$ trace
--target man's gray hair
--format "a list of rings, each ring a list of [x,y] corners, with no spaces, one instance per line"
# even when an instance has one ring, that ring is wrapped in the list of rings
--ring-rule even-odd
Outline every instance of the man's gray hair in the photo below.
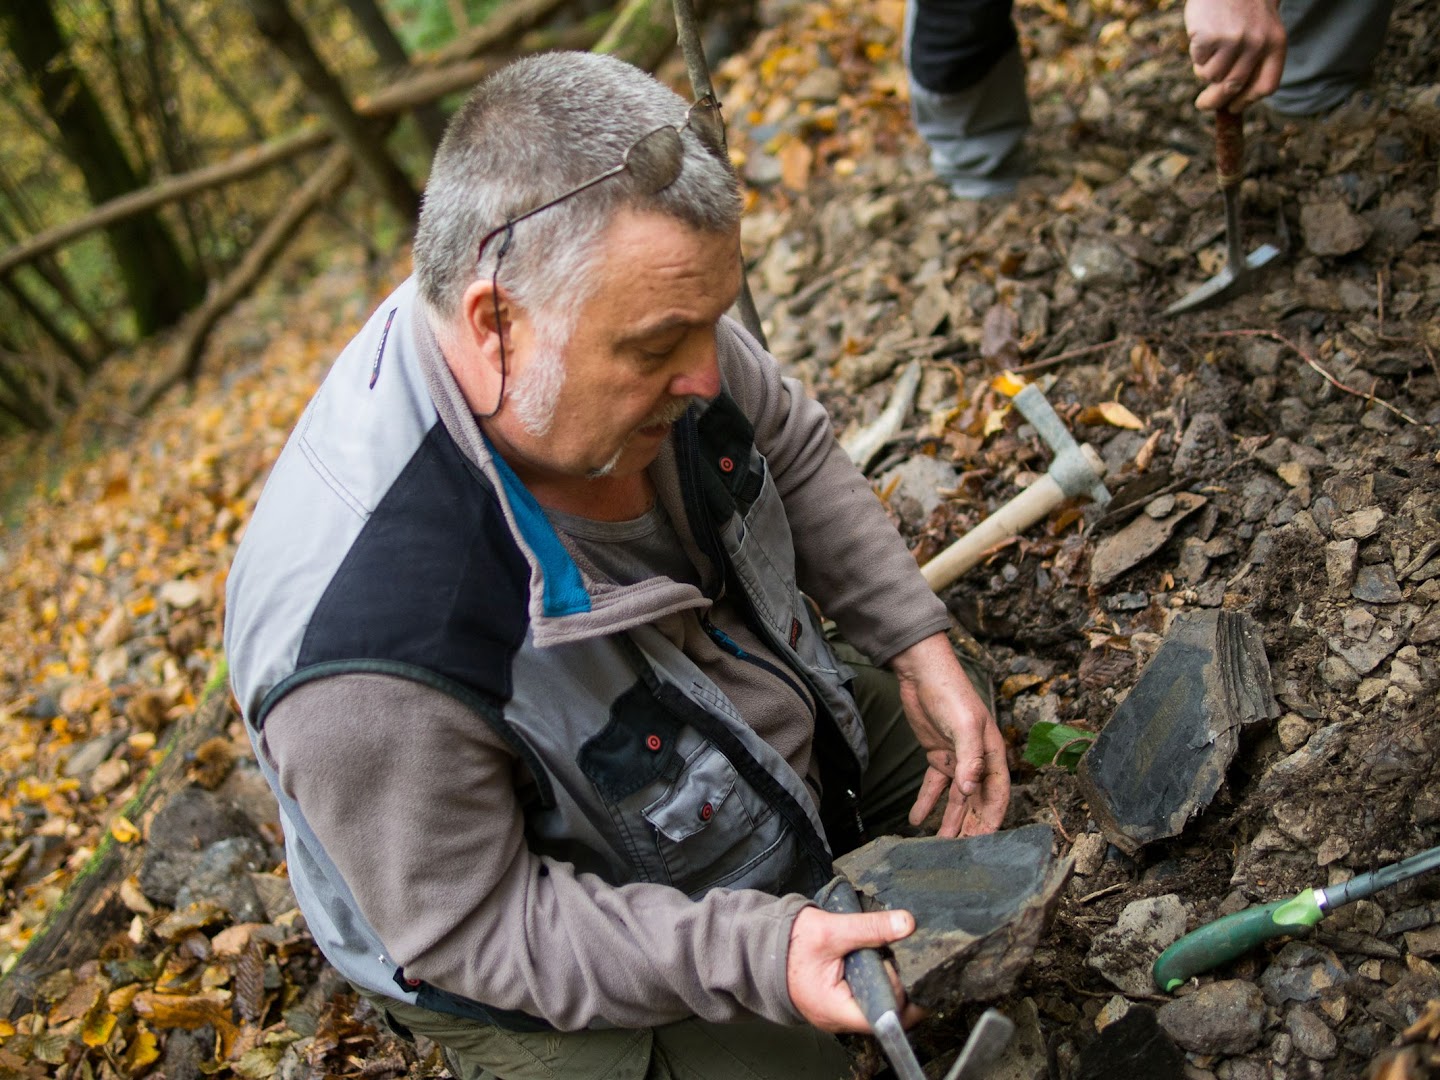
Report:
[[[478,274],[492,271],[505,234],[491,240],[477,265],[478,242],[492,229],[619,164],[630,145],[657,127],[683,124],[689,106],[685,100],[641,70],[612,57],[580,52],[556,52],[520,59],[481,82],[450,122],[428,179],[414,250],[414,263],[421,294],[441,335],[454,323],[464,291]],[[599,236],[622,208],[663,213],[697,230],[728,231],[739,223],[740,203],[734,170],[708,151],[692,129],[682,133],[684,160],[678,179],[658,193],[645,193],[627,170],[517,225],[502,266],[501,283],[520,306],[545,317],[548,332],[567,341],[580,305],[590,292]]]

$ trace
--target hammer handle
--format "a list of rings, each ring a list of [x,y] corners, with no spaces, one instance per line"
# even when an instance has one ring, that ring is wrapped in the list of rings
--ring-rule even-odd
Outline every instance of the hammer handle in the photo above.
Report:
[[[981,561],[990,549],[1025,531],[1065,502],[1067,497],[1056,480],[1048,472],[920,568],[921,572],[934,591],[939,592]]]
[[[1243,113],[1231,112],[1222,107],[1216,110],[1215,119],[1216,160],[1219,186],[1222,191],[1239,185],[1243,177],[1244,142]]]

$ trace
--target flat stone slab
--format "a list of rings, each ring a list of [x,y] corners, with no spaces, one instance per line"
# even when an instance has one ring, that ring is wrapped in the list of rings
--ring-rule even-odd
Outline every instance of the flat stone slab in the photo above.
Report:
[[[1162,645],[1144,669],[1133,689],[1080,761],[1077,773],[1080,789],[1106,838],[1131,855],[1147,842],[1179,834],[1194,815],[1207,806],[1219,788],[1238,747],[1240,729],[1247,724],[1279,716],[1259,627],[1249,615],[1221,610],[1190,611],[1176,617]]]
[[[917,931],[891,947],[900,978],[910,999],[929,1009],[998,998],[1009,992],[1029,962],[1071,869],[1071,862],[1053,857],[1054,833],[1048,825],[1035,825],[964,839],[881,837],[839,859],[835,868],[851,880],[867,909],[906,909],[915,915]]]

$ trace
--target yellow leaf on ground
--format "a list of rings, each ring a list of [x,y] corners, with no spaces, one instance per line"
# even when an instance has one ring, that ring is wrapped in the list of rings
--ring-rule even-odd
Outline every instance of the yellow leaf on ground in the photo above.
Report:
[[[110,834],[118,842],[122,844],[131,844],[140,838],[139,829],[126,817],[120,815],[115,818],[110,827]]]
[[[131,1041],[126,1056],[127,1069],[132,1075],[159,1059],[158,1041],[156,1035],[144,1025],[140,1025]]]
[[[991,380],[991,387],[998,392],[1012,398],[1023,390],[1027,383],[1023,378],[1008,370],[1005,370]]]
[[[82,1027],[81,1036],[84,1043],[88,1046],[95,1047],[104,1046],[109,1040],[118,1022],[117,1017],[112,1013],[100,1011],[87,1018]]]
[[[1004,429],[1006,416],[1009,411],[1009,406],[999,409],[993,410],[986,415],[982,431],[982,437],[987,437]]]
[[[1079,423],[1090,425],[1104,424],[1130,430],[1141,430],[1145,425],[1131,411],[1119,402],[1107,401],[1095,406],[1084,408],[1076,418]]]

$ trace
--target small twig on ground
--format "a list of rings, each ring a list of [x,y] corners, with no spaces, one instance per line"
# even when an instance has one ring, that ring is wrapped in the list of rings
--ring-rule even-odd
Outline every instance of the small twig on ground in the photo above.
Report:
[[[1063,821],[1059,812],[1052,800],[1047,803],[1049,809],[1054,817],[1056,826],[1067,844],[1073,845],[1074,841],[1063,825]]]
[[[1109,886],[1088,894],[1078,899],[1077,904],[1083,905],[1095,900],[1122,890],[1127,887],[1127,882],[1118,882]]]
[[[1108,341],[1063,352],[1051,357],[1024,364],[1011,369],[1014,373],[1021,374],[1041,370],[1087,355],[1101,351],[1122,342],[1124,338],[1115,338]]]
[[[1337,389],[1376,404],[1412,425],[1425,426],[1407,413],[1369,392],[1357,390],[1341,382],[1300,346],[1285,336],[1276,332],[1262,329],[1233,329],[1235,330],[1205,332],[1196,336],[1225,338],[1230,337],[1265,337],[1276,341],[1292,350],[1310,367]]]

